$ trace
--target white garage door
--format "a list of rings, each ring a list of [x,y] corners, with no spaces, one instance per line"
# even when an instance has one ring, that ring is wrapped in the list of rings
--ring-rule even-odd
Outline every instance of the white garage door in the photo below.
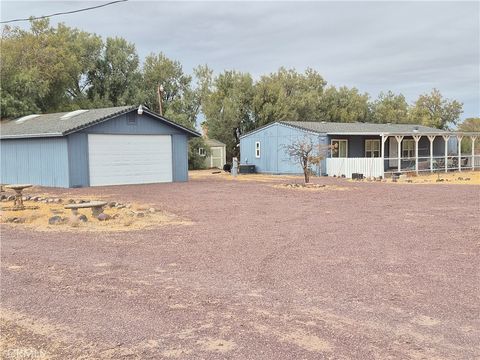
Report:
[[[172,147],[170,135],[114,135],[88,134],[90,186],[168,182],[172,182]]]

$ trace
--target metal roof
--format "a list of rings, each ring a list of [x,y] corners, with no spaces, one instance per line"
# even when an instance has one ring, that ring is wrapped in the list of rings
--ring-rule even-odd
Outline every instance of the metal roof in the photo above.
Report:
[[[213,139],[205,139],[206,144],[210,146],[211,147],[223,147],[227,145],[217,140]]]
[[[36,116],[25,116],[21,118],[12,120],[2,120],[0,128],[0,139],[17,138],[48,137],[64,136],[132,111],[137,111],[138,106],[121,106],[108,108],[92,109],[81,111],[77,110],[70,112],[43,114]],[[193,136],[201,136],[196,131],[186,128],[151,111],[144,107],[142,107],[144,113],[146,113],[172,126],[182,130]]]
[[[437,134],[450,133],[447,131],[415,124],[388,124],[366,123],[362,123],[358,122],[352,123],[322,122],[287,121],[281,121],[280,123],[299,128],[320,133],[336,135],[358,135],[365,134],[372,135],[389,134],[393,133],[398,134],[416,133],[421,134],[429,134],[433,133]]]

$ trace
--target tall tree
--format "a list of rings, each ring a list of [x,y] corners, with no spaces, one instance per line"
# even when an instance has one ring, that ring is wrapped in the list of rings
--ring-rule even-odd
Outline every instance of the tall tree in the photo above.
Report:
[[[411,122],[442,129],[448,129],[450,125],[454,125],[458,122],[459,118],[463,111],[463,104],[455,100],[450,100],[443,97],[439,90],[433,89],[430,94],[423,94],[419,96],[410,113]]]
[[[340,87],[338,90],[333,85],[325,90],[319,109],[319,113],[324,121],[337,122],[365,122],[369,120],[370,111],[369,110],[369,95],[366,93],[362,94],[355,88]]]
[[[98,36],[74,29],[61,24],[56,27],[50,27],[48,19],[31,21],[30,30],[23,30],[17,27],[4,27],[2,31],[1,72],[1,117],[14,117],[29,113],[67,110],[78,108],[84,97],[84,89],[89,86],[87,74],[91,69],[102,46],[102,41]]]
[[[160,84],[163,88],[162,99],[162,111],[165,116],[180,123],[181,124],[190,128],[194,128],[200,105],[197,94],[192,87],[192,77],[185,74],[179,61],[169,59],[162,53],[157,54],[151,54],[146,57],[143,68],[143,81],[142,85],[143,91],[143,102],[149,107],[156,111],[160,111],[158,102],[157,89]]]
[[[396,123],[394,124],[409,123],[408,110],[408,104],[405,98],[401,93],[397,95],[390,91],[385,93],[381,92],[378,97],[373,103],[371,109],[371,121],[375,123]]]
[[[202,108],[204,114],[209,136],[223,142],[227,145],[226,149],[228,158],[238,155],[238,134],[253,129],[252,114],[252,105],[254,93],[252,77],[247,73],[242,73],[234,71],[226,71],[214,78],[211,93],[203,99]]]
[[[467,118],[458,126],[458,130],[464,132],[475,132],[480,133],[480,116],[475,118]],[[468,137],[463,139],[462,144],[462,153],[471,154],[471,141]],[[480,135],[475,142],[475,154],[480,155]]]
[[[136,104],[140,96],[140,89],[141,75],[139,65],[139,58],[134,45],[121,38],[116,37],[107,39],[106,43],[101,56],[97,60],[94,69],[89,72],[89,78],[92,85],[88,90],[88,96],[91,102],[97,106],[116,106]]]
[[[308,69],[302,74],[293,69],[286,69],[282,67],[277,72],[266,76],[262,76],[255,86],[255,94],[253,103],[255,122],[255,126],[261,126],[274,121],[287,120],[298,121],[296,120],[311,121],[320,120],[318,110],[322,95],[326,82],[320,74],[312,69]]]

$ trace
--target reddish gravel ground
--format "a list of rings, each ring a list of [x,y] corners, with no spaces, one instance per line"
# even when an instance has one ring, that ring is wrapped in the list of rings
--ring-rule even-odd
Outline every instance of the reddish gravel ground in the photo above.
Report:
[[[192,220],[195,224],[117,233],[36,232],[1,226],[1,322],[3,358],[114,359],[152,359],[167,358],[202,359],[480,359],[479,294],[480,186],[353,183],[337,179],[314,179],[315,182],[345,186],[348,190],[305,191],[271,187],[281,181],[229,181],[216,177],[200,178],[185,183],[163,184],[67,190],[69,194],[111,196],[113,200],[149,203]],[[48,190],[60,194],[65,190]]]

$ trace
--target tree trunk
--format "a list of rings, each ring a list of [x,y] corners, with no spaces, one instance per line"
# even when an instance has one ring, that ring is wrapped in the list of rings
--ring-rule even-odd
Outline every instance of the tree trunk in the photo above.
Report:
[[[308,167],[303,169],[304,170],[304,174],[305,182],[307,185],[309,182],[309,174]]]

